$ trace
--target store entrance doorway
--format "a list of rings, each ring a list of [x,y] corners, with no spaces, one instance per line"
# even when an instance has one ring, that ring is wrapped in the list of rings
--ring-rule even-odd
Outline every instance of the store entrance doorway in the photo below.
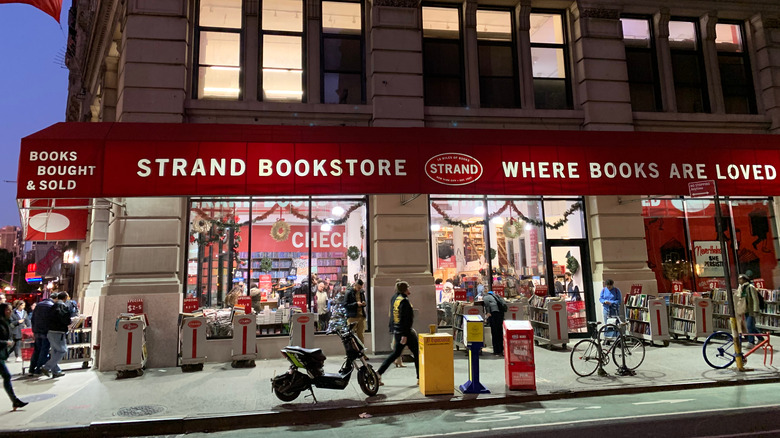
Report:
[[[563,296],[567,306],[567,318],[570,338],[587,337],[587,321],[595,320],[593,285],[590,269],[590,263],[587,239],[548,239],[545,246],[547,266],[547,282],[550,295]],[[573,284],[570,288],[562,276],[569,271],[572,275]]]

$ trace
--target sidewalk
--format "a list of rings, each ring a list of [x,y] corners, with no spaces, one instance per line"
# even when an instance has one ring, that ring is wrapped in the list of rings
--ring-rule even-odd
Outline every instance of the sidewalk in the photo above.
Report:
[[[646,358],[634,377],[577,377],[569,366],[570,352],[536,347],[537,391],[507,391],[504,385],[503,359],[489,354],[480,357],[481,381],[492,393],[483,395],[463,395],[456,389],[453,396],[424,397],[416,386],[413,363],[408,363],[406,368],[391,367],[383,377],[384,384],[376,397],[366,398],[354,378],[344,391],[315,389],[318,404],[304,394],[291,403],[282,403],[271,393],[270,378],[288,369],[287,360],[258,360],[256,368],[234,369],[228,364],[206,364],[202,372],[182,373],[179,368],[149,369],[139,378],[116,380],[116,373],[64,368],[66,376],[56,379],[22,377],[20,363],[8,362],[17,396],[31,403],[22,410],[11,412],[8,399],[0,396],[0,431],[24,432],[26,436],[80,436],[155,435],[238,428],[325,422],[357,417],[362,411],[376,415],[434,409],[459,408],[573,397],[604,393],[615,394],[690,388],[694,387],[780,381],[780,369],[763,365],[763,355],[755,352],[748,362],[749,371],[739,374],[735,369],[717,370],[709,368],[702,358],[701,343],[682,341],[664,347],[646,346]],[[455,351],[455,387],[465,382],[468,375],[467,355],[462,351]],[[343,358],[330,357],[326,363],[326,372],[336,372]],[[373,357],[371,362],[377,369],[383,357]],[[610,364],[606,370],[613,375],[616,368]]]

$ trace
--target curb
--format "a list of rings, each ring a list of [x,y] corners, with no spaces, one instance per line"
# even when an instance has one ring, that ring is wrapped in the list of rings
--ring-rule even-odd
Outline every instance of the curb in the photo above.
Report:
[[[739,380],[681,383],[659,386],[644,386],[576,391],[564,391],[545,394],[528,394],[478,398],[474,395],[466,395],[460,400],[452,400],[450,396],[434,396],[434,400],[379,402],[375,404],[339,405],[329,401],[327,406],[302,406],[295,409],[230,415],[179,417],[107,422],[95,422],[88,425],[61,427],[48,429],[38,428],[19,429],[15,432],[31,437],[85,437],[169,435],[226,431],[253,428],[330,423],[357,419],[360,413],[366,412],[374,416],[395,415],[422,411],[473,408],[509,404],[550,401],[612,395],[623,395],[707,388],[725,387],[769,383],[780,383],[780,377]],[[301,415],[304,410],[308,415]]]

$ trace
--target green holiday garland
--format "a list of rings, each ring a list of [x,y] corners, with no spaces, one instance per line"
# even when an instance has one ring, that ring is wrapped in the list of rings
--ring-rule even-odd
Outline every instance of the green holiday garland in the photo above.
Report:
[[[272,268],[272,261],[271,259],[267,257],[263,257],[260,262],[260,271],[263,272],[270,272]]]
[[[513,201],[506,201],[504,205],[493,213],[488,214],[487,219],[476,221],[470,221],[466,222],[455,220],[448,216],[446,212],[437,203],[432,203],[432,207],[439,213],[447,224],[451,226],[457,226],[465,229],[477,225],[484,225],[492,219],[501,215],[505,212],[507,208],[511,208],[514,213],[517,214],[518,218],[524,222],[538,227],[543,226],[548,229],[557,230],[567,223],[569,216],[579,210],[583,207],[580,202],[576,202],[564,213],[562,218],[551,224],[544,221],[526,217],[515,205]]]

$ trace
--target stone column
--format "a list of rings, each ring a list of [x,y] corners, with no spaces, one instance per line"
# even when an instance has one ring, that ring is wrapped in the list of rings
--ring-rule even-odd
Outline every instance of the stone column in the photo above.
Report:
[[[621,23],[619,19],[620,11],[616,9],[591,8],[579,2],[572,10],[574,21],[573,29],[574,53],[574,60],[576,68],[575,81],[581,106],[585,113],[584,129],[589,130],[633,130],[633,121],[629,88]]]
[[[533,62],[531,54],[530,29],[531,0],[521,0],[515,8],[515,18],[517,30],[516,36],[517,42],[517,58],[519,62],[519,80],[520,81],[519,88],[521,97],[521,107],[525,109],[533,109],[535,106],[535,100],[533,78]]]
[[[714,114],[725,114],[725,105],[722,91],[720,74],[718,57],[715,42],[716,36],[717,12],[711,11],[704,15],[700,18],[701,40],[706,76],[710,107],[710,112]]]
[[[307,9],[306,32],[307,45],[308,49],[306,54],[307,62],[304,68],[307,73],[306,96],[306,102],[311,103],[321,103],[321,84],[320,80],[321,58],[320,48],[321,44],[321,24],[322,6],[320,0],[306,0]]]
[[[370,37],[368,43],[368,64],[367,81],[368,101],[373,107],[372,126],[411,127],[424,127],[424,113],[422,63],[421,11],[418,0],[374,0],[370,12]]]
[[[187,71],[188,47],[188,2],[184,0],[159,0],[153,1],[127,0],[127,15],[119,19],[124,21],[120,51],[119,78],[117,113],[117,121],[128,122],[180,123],[184,121],[184,107]]]
[[[668,36],[669,38],[669,30],[670,12],[668,8],[661,8],[659,12],[655,14],[653,21],[654,27],[656,53],[662,101],[663,111],[668,112],[676,112],[677,108],[672,63]]]
[[[372,311],[372,344],[374,352],[385,352],[390,350],[391,336],[388,331],[390,300],[394,293],[395,279],[403,279],[411,285],[410,300],[415,310],[415,327],[419,333],[426,332],[428,325],[437,323],[437,314],[434,281],[430,266],[430,234],[428,226],[428,216],[429,202],[427,196],[403,195],[377,195],[371,197],[369,206],[371,262],[372,280],[371,285]]]
[[[127,198],[123,200],[124,206],[113,206],[113,216],[109,219],[106,264],[106,281],[101,291],[99,341],[101,346],[99,370],[104,371],[113,370],[120,356],[117,351],[114,323],[119,314],[125,312],[128,299],[142,299],[149,322],[146,333],[147,348],[149,356],[148,367],[172,367],[177,365],[178,337],[177,316],[181,308],[182,298],[181,272],[185,238],[183,221],[186,216],[186,198]]]
[[[101,344],[99,367],[101,371],[113,370],[119,359],[114,324],[119,314],[125,311],[128,299],[142,298],[149,323],[146,334],[149,367],[171,367],[177,365],[177,345],[178,339],[177,316],[181,308],[182,292],[182,260],[186,236],[182,224],[186,215],[186,198],[129,198],[117,199],[108,222],[105,265],[105,282],[100,291],[97,342]],[[116,120],[123,122],[183,123],[188,57],[188,2],[183,0],[128,0],[125,17],[119,17],[123,25],[118,73]]]
[[[476,16],[478,4],[476,0],[466,0],[463,4],[463,30],[465,74],[466,98],[466,106],[473,108],[480,108],[479,55],[478,42],[476,24]]]
[[[754,64],[756,69],[757,85],[759,100],[759,108],[763,107],[771,120],[770,133],[780,133],[780,17],[761,13],[751,17],[750,24],[752,29],[753,43],[756,55]]]
[[[587,198],[587,211],[590,227],[589,231],[594,289],[597,301],[603,279],[610,278],[614,280],[616,285],[624,294],[628,292],[632,284],[642,284],[644,293],[657,293],[657,285],[654,273],[647,266],[647,247],[644,234],[644,224],[640,196],[597,196]]]
[[[93,330],[99,327],[99,301],[106,274],[106,262],[109,221],[111,205],[105,200],[96,199],[91,202],[92,209],[90,214],[88,242],[80,260],[83,266],[81,273],[83,281],[79,296],[82,314],[92,316]],[[97,335],[93,333],[93,338],[97,342]]]

